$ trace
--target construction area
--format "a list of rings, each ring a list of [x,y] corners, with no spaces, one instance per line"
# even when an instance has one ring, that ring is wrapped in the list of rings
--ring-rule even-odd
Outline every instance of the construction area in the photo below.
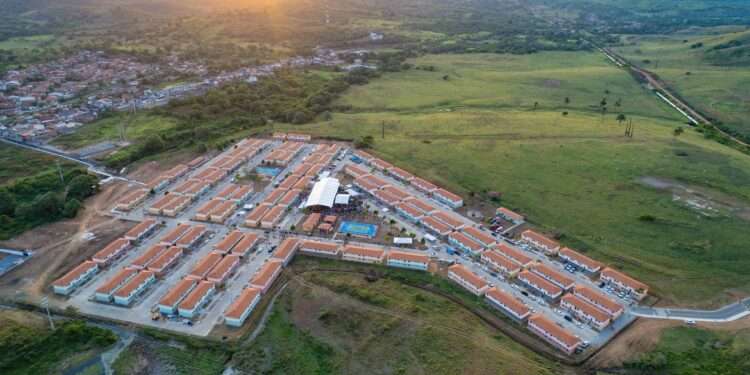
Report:
[[[541,234],[525,228],[523,216],[501,207],[486,226],[458,213],[464,202],[461,197],[369,154],[334,143],[312,143],[309,136],[282,133],[267,139],[244,139],[211,159],[201,157],[169,169],[145,186],[133,185],[118,197],[108,213],[120,220],[133,223],[128,232],[101,247],[98,251],[50,284],[57,307],[73,307],[84,314],[204,337],[221,324],[230,329],[243,326],[293,257],[299,254],[409,269],[418,272],[440,272],[558,350],[571,354],[603,346],[636,318],[629,310],[647,295],[648,287]]]

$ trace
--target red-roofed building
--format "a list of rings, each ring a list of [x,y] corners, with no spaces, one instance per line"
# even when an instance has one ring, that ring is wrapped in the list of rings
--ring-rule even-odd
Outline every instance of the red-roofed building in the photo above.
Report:
[[[565,294],[560,301],[560,306],[573,314],[578,319],[590,325],[594,328],[600,331],[608,326],[611,322],[610,315],[594,306],[588,302],[577,296],[572,294]]]
[[[238,327],[242,326],[247,318],[252,312],[260,300],[261,296],[261,289],[250,287],[244,289],[235,301],[230,306],[227,310],[224,315],[226,325],[234,327]]]
[[[92,261],[87,260],[82,263],[52,283],[53,291],[57,294],[68,295],[98,272],[99,268],[98,264]]]
[[[543,296],[551,300],[554,300],[558,298],[563,294],[563,290],[556,285],[536,274],[529,271],[522,271],[517,278],[527,286]]]
[[[577,267],[582,269],[586,272],[590,274],[594,274],[600,271],[602,267],[602,264],[567,247],[564,247],[559,251],[558,256],[565,261],[571,263]]]
[[[484,247],[478,242],[470,238],[464,234],[460,232],[453,232],[448,235],[448,242],[458,247],[464,251],[469,252],[474,255],[477,255],[483,251]]]
[[[576,337],[541,314],[535,314],[530,317],[528,321],[528,326],[531,331],[538,335],[557,348],[558,348],[568,354],[572,354],[581,343],[581,340]]]
[[[511,260],[497,251],[493,250],[487,250],[482,253],[481,258],[482,261],[489,265],[489,267],[506,275],[510,277],[514,276],[520,272],[522,268],[518,263]]]
[[[439,220],[438,220],[431,216],[427,216],[422,218],[420,222],[424,227],[441,236],[445,236],[451,233],[451,227]]]
[[[282,261],[284,266],[288,265],[288,264],[295,255],[299,245],[299,240],[295,238],[286,238],[280,243],[270,258]]]
[[[430,258],[426,255],[409,252],[392,250],[387,253],[387,265],[393,267],[403,268],[416,270],[427,271],[429,267]]]
[[[478,242],[485,247],[489,247],[493,246],[497,244],[497,240],[491,235],[485,231],[472,226],[468,226],[463,228],[462,232],[469,237],[474,240]]]
[[[432,192],[433,197],[437,200],[449,206],[450,207],[455,209],[463,206],[463,200],[460,196],[449,191],[441,188],[440,188]]]
[[[524,216],[504,207],[499,207],[496,211],[496,215],[500,216],[514,223],[520,223],[525,221],[525,220]]]
[[[448,268],[448,278],[456,282],[463,287],[468,290],[473,294],[480,296],[489,288],[489,284],[482,278],[461,264],[454,264]]]
[[[299,250],[303,252],[308,254],[321,256],[336,257],[340,252],[340,248],[339,244],[331,242],[326,242],[307,240],[303,240],[300,245]]]
[[[489,301],[491,305],[497,308],[509,316],[518,321],[525,321],[531,313],[530,309],[522,302],[510,294],[503,291],[495,287],[488,289],[485,293],[485,298]]]
[[[531,266],[534,262],[533,258],[527,256],[524,252],[520,250],[505,244],[506,243],[501,243],[493,249],[496,250],[502,254],[520,265],[525,268]]]
[[[344,260],[365,263],[375,263],[379,264],[384,262],[386,252],[381,248],[371,246],[347,244],[343,247],[342,254],[342,259]]]
[[[250,287],[258,288],[262,294],[266,293],[273,283],[282,272],[283,263],[281,260],[271,259],[261,266],[257,273],[253,276],[249,283]]]
[[[197,280],[187,278],[181,280],[163,296],[158,305],[159,310],[162,314],[171,315],[176,313],[178,304],[191,292],[198,282]]]
[[[583,286],[576,286],[574,292],[575,295],[585,300],[610,315],[614,321],[616,319],[622,314],[624,310],[623,306],[611,299],[597,292],[590,288]]]
[[[601,281],[612,284],[616,287],[629,293],[638,300],[642,300],[648,293],[648,286],[622,273],[611,268],[606,268],[601,272],[600,279]]]
[[[240,264],[240,256],[230,254],[224,257],[208,274],[206,278],[207,280],[216,284],[216,285],[220,285],[224,284]]]
[[[548,254],[557,254],[560,248],[559,243],[549,238],[534,231],[530,230],[527,230],[522,233],[522,239],[526,242],[538,249],[543,251]]]
[[[109,244],[103,249],[96,253],[92,258],[93,261],[101,266],[110,264],[124,254],[131,246],[130,241],[124,238],[119,238]]]
[[[567,291],[574,287],[575,283],[574,279],[557,271],[551,267],[545,264],[539,263],[531,268],[531,272],[536,274],[558,286],[564,290]]]
[[[184,299],[178,306],[179,316],[190,319],[196,317],[202,306],[203,306],[208,302],[215,291],[215,285],[213,282],[205,281],[201,281]]]

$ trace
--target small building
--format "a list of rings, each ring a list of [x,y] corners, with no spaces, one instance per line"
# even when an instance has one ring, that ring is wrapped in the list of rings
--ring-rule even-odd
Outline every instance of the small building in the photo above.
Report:
[[[523,271],[518,274],[517,279],[524,283],[528,287],[533,290],[538,294],[550,300],[555,300],[563,294],[563,290],[556,285],[536,274],[529,271]]]
[[[528,327],[530,331],[536,334],[557,348],[568,354],[572,354],[581,343],[581,340],[576,337],[563,328],[559,326],[552,321],[541,314],[538,313],[531,316],[528,321]]]
[[[114,303],[123,306],[129,306],[137,296],[147,289],[152,283],[156,282],[156,278],[154,273],[149,271],[141,271],[120,288],[114,293]]]
[[[276,227],[281,221],[287,211],[288,207],[280,205],[275,205],[264,215],[260,222],[261,228],[267,229],[271,229]]]
[[[244,237],[231,249],[231,254],[236,255],[242,258],[249,254],[258,243],[259,241],[259,235],[252,233],[245,233]]]
[[[93,261],[101,266],[109,265],[115,260],[124,254],[131,246],[130,241],[124,238],[119,238],[109,244],[103,249],[96,253],[92,258]]]
[[[565,291],[567,291],[573,288],[575,284],[575,280],[573,278],[563,274],[555,270],[551,267],[545,264],[540,263],[533,266],[530,270],[534,273],[551,282],[561,288]]]
[[[517,321],[522,322],[526,320],[531,313],[531,310],[522,302],[512,295],[501,290],[496,287],[488,289],[485,293],[485,297],[491,306],[496,308]]]
[[[167,250],[168,246],[159,244],[160,245],[154,245],[149,248],[130,263],[129,267],[139,270],[145,269],[146,267],[164,252]]]
[[[510,246],[504,243],[502,243],[493,248],[493,249],[497,251],[506,257],[521,265],[521,267],[527,268],[531,266],[534,262],[533,258],[527,256],[524,252],[520,250]]]
[[[460,232],[453,232],[448,235],[448,242],[458,247],[464,251],[468,252],[474,255],[480,254],[484,249],[482,245]]]
[[[427,271],[429,267],[430,258],[426,255],[409,252],[392,250],[388,252],[386,264],[392,267],[403,268],[415,270]]]
[[[462,232],[470,238],[485,247],[491,247],[497,244],[497,240],[493,236],[486,232],[478,228],[472,226],[468,226],[463,228]]]
[[[401,202],[395,206],[395,210],[404,217],[409,220],[413,222],[418,222],[422,219],[424,215],[422,211],[410,204],[405,202]]]
[[[487,264],[492,269],[502,273],[509,277],[513,277],[519,273],[522,268],[520,264],[503,255],[499,252],[494,250],[487,250],[482,253],[481,260]]]
[[[438,220],[431,216],[424,216],[420,222],[422,226],[436,234],[442,236],[448,235],[452,231],[451,227],[442,222],[443,221]]]
[[[489,288],[488,282],[461,264],[454,264],[448,268],[448,278],[454,281],[475,295],[480,296]]]
[[[226,256],[210,271],[206,277],[207,280],[216,284],[217,286],[225,283],[240,264],[240,257],[237,255],[233,255],[231,254]]]
[[[126,283],[139,272],[137,270],[129,268],[124,268],[97,289],[95,293],[95,300],[102,302],[111,302],[115,291]]]
[[[323,178],[314,185],[310,194],[305,204],[305,208],[326,208],[331,209],[334,205],[335,197],[338,192],[340,184],[338,179],[329,177]]]
[[[294,256],[296,252],[299,245],[299,240],[295,238],[286,238],[280,243],[273,253],[271,258],[273,259],[282,261],[283,266],[287,266]]]
[[[246,216],[245,221],[245,226],[250,227],[260,227],[260,222],[264,215],[271,209],[272,205],[267,203],[262,203],[256,207]]]
[[[431,214],[431,217],[435,218],[449,226],[453,230],[458,230],[462,229],[465,225],[464,221],[455,214],[442,210],[437,210]]]
[[[148,270],[155,273],[156,276],[160,277],[166,274],[169,269],[176,264],[183,254],[183,248],[175,246],[176,247],[171,247],[165,251],[154,260],[148,265]]]
[[[386,253],[384,249],[371,246],[347,244],[343,247],[342,254],[342,260],[364,263],[371,263],[382,264],[385,258]]]
[[[197,285],[198,281],[190,278],[186,278],[181,280],[163,296],[158,305],[159,310],[162,314],[169,315],[176,314],[178,305],[193,289]]]
[[[416,177],[410,181],[410,184],[420,191],[427,194],[432,194],[439,188],[431,182],[418,177]]]
[[[415,178],[415,176],[407,171],[397,167],[391,167],[388,171],[389,174],[398,179],[407,183],[411,181]]]
[[[514,224],[518,224],[526,221],[524,216],[504,207],[499,207],[496,211],[496,215],[501,217],[514,223]]]
[[[328,257],[337,257],[340,252],[340,247],[338,243],[332,242],[327,242],[307,240],[302,240],[299,249],[302,252],[311,255],[321,256]]]
[[[271,259],[263,265],[251,279],[249,285],[260,290],[262,294],[265,294],[282,272],[283,263],[281,260]]]
[[[175,228],[170,231],[160,239],[160,244],[166,246],[170,246],[175,245],[177,241],[191,229],[191,225],[182,223],[180,223]]]
[[[611,319],[609,315],[576,295],[571,294],[567,294],[561,298],[560,306],[570,312],[580,320],[585,322],[595,329],[600,331],[610,325]]]
[[[195,214],[194,219],[198,221],[209,221],[211,212],[220,204],[222,203],[222,199],[211,199],[211,200],[202,205]]]
[[[590,288],[583,286],[576,286],[574,290],[574,294],[605,312],[609,314],[613,321],[619,317],[622,314],[624,310],[623,306],[611,299],[597,292]]]
[[[603,265],[599,262],[596,261],[573,250],[567,247],[564,247],[559,251],[558,256],[564,261],[572,264],[589,274],[594,274],[600,271]]]
[[[613,285],[617,288],[631,294],[636,300],[641,300],[647,296],[648,292],[648,286],[626,275],[611,268],[606,268],[601,271],[600,280]]]
[[[233,327],[238,327],[242,326],[247,318],[252,312],[259,302],[261,298],[261,289],[250,287],[244,289],[235,301],[230,306],[224,314],[224,321],[226,325]]]
[[[151,219],[145,219],[129,230],[124,236],[124,238],[130,241],[134,242],[138,242],[147,237],[157,229],[158,225],[157,220]]]
[[[99,268],[98,264],[95,262],[87,260],[82,263],[52,283],[54,293],[62,295],[70,295],[73,291],[92,277],[98,272]]]
[[[214,246],[213,250],[218,253],[225,254],[229,253],[244,237],[246,233],[236,230],[231,232],[218,243]]]
[[[548,254],[553,255],[557,254],[560,248],[559,243],[543,235],[531,230],[527,230],[522,233],[522,239],[529,244],[534,247],[538,249],[543,251]]]
[[[305,220],[302,225],[302,230],[305,232],[310,233],[315,229],[319,222],[321,217],[321,214],[316,212],[309,215],[308,216]]]
[[[178,312],[180,317],[191,319],[196,317],[201,308],[210,300],[215,291],[215,284],[209,281],[201,281],[184,299],[178,306]]]
[[[204,237],[207,233],[206,227],[203,225],[195,225],[176,242],[176,246],[185,249],[193,249]]]
[[[202,258],[193,268],[187,277],[197,280],[201,280],[205,278],[208,274],[222,259],[222,253],[212,252]]]
[[[458,195],[444,189],[440,188],[432,192],[433,197],[440,202],[454,209],[459,208],[463,205],[463,199]]]

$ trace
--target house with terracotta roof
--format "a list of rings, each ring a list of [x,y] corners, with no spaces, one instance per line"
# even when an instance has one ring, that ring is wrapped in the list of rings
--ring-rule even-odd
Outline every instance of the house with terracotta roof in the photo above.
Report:
[[[211,212],[220,204],[224,201],[214,198],[204,204],[199,208],[194,217],[198,221],[209,221]]]
[[[110,264],[124,254],[127,250],[131,248],[130,241],[124,238],[119,238],[109,244],[104,248],[95,254],[92,258],[94,262],[102,266]]]
[[[252,312],[259,302],[261,298],[261,290],[253,287],[249,287],[244,289],[237,298],[233,302],[226,311],[224,315],[224,321],[226,325],[233,327],[238,327],[242,326],[247,318]]]
[[[428,256],[426,255],[402,251],[392,250],[387,253],[386,265],[393,267],[424,271],[428,270],[430,261]]]
[[[130,211],[137,206],[145,201],[148,197],[150,192],[149,189],[143,188],[139,188],[130,192],[121,198],[116,204],[115,208],[116,210],[125,212]]]
[[[573,314],[578,319],[585,322],[597,330],[601,331],[611,323],[611,319],[609,315],[583,299],[573,294],[565,294],[560,301],[560,306]]]
[[[321,214],[316,212],[315,213],[311,213],[305,220],[302,225],[302,230],[305,232],[310,233],[315,229],[317,225],[320,222]]]
[[[384,190],[376,190],[373,194],[374,197],[378,200],[386,205],[390,206],[394,206],[395,205],[401,201],[397,196]]]
[[[224,223],[231,215],[237,207],[237,203],[233,201],[223,201],[211,210],[209,220],[214,223]]]
[[[528,320],[528,327],[530,331],[536,334],[557,348],[568,354],[572,354],[581,343],[581,340],[566,330],[559,326],[553,321],[541,314],[538,313],[531,316]]]
[[[149,248],[141,254],[135,259],[130,263],[129,267],[139,270],[145,269],[147,266],[165,251],[167,250],[168,246],[159,244],[158,245],[154,245]]]
[[[452,232],[451,227],[439,220],[438,220],[431,216],[426,216],[421,219],[420,224],[429,230],[441,236],[445,236]]]
[[[180,223],[173,229],[160,239],[160,245],[170,246],[176,244],[177,241],[191,229],[191,225],[183,223]]]
[[[197,280],[201,280],[205,278],[208,274],[222,259],[222,253],[212,252],[200,259],[187,276],[189,278]]]
[[[287,266],[295,254],[299,245],[299,240],[295,238],[287,238],[282,241],[274,251],[271,257],[273,259],[279,260],[283,262],[283,266]]]
[[[223,285],[237,268],[240,264],[240,260],[239,256],[230,254],[226,256],[210,271],[206,277],[207,280],[216,284],[217,285]]]
[[[149,214],[156,215],[162,215],[164,208],[170,205],[175,203],[178,198],[183,197],[178,194],[168,194],[162,196],[155,201],[147,210]]]
[[[123,306],[129,306],[137,296],[147,289],[152,283],[156,282],[156,278],[154,273],[147,270],[138,273],[124,285],[114,293],[114,303]]]
[[[252,233],[245,233],[242,239],[232,248],[231,253],[238,256],[242,258],[249,254],[258,243],[259,241],[259,235]]]
[[[138,273],[137,270],[129,268],[124,268],[108,280],[95,291],[95,300],[102,302],[110,302],[116,290],[122,286]]]
[[[504,207],[499,207],[496,211],[496,215],[497,215],[516,224],[521,223],[525,221],[525,217],[524,216]]]
[[[288,208],[288,207],[280,205],[275,205],[264,215],[260,222],[261,228],[267,229],[271,229],[276,227],[280,223]]]
[[[148,236],[155,231],[158,226],[158,222],[153,219],[145,219],[129,230],[124,236],[124,238],[130,241],[136,242],[140,241]]]
[[[203,306],[208,303],[208,302],[215,292],[215,283],[208,281],[200,281],[196,287],[188,294],[178,306],[178,312],[181,317],[190,319],[196,317]]]
[[[375,158],[374,158],[370,160],[370,164],[375,168],[382,171],[386,171],[393,167],[393,165],[381,159]]]
[[[176,313],[178,304],[189,294],[198,283],[195,279],[186,278],[181,280],[174,286],[163,296],[158,305],[159,311],[163,314],[168,315],[172,315]]]
[[[510,294],[495,287],[488,289],[485,293],[485,297],[489,304],[519,322],[525,321],[531,313],[531,310],[521,301]]]
[[[454,209],[458,208],[463,206],[463,200],[460,196],[442,188],[438,188],[438,189],[432,192],[432,196],[437,200],[442,203]]]
[[[264,295],[282,272],[283,263],[281,260],[271,259],[261,266],[260,268],[251,279],[249,283],[249,286],[259,289]]]
[[[354,164],[347,164],[344,168],[344,172],[345,174],[350,176],[353,178],[357,178],[364,175],[369,173],[370,172],[366,169]]]
[[[509,277],[513,277],[521,271],[522,267],[517,262],[513,261],[495,250],[488,250],[481,253],[481,260],[493,270],[500,272]]]
[[[534,273],[551,282],[566,291],[567,291],[573,288],[575,284],[575,280],[573,278],[566,275],[560,272],[545,264],[540,263],[533,266],[530,270]]]
[[[415,178],[415,176],[407,171],[397,167],[392,167],[388,169],[388,173],[394,177],[400,180],[408,183],[409,182]]]
[[[525,285],[540,295],[550,300],[555,300],[563,294],[563,289],[556,285],[536,274],[525,270],[518,274],[517,279],[521,281]]]
[[[155,273],[156,276],[160,277],[166,274],[167,271],[173,266],[178,263],[183,254],[183,248],[175,246],[176,247],[171,247],[165,251],[155,259],[148,265],[148,270]]]
[[[99,268],[98,264],[95,262],[87,260],[80,264],[57,280],[52,283],[54,293],[62,295],[69,295],[77,288],[83,284],[98,272]]]
[[[307,240],[302,240],[299,249],[301,252],[312,255],[320,256],[333,257],[337,257],[340,252],[340,246],[338,243],[330,242],[326,242]]]
[[[590,274],[594,274],[600,271],[603,265],[601,263],[594,260],[567,247],[563,247],[563,248],[559,250],[558,256],[564,261],[572,264],[586,272]]]
[[[411,196],[404,199],[404,202],[416,208],[421,211],[423,215],[428,215],[436,211],[436,207],[429,203],[421,199]]]
[[[600,277],[600,281],[614,285],[617,288],[625,291],[638,300],[641,300],[648,295],[648,285],[634,279],[627,275],[608,267],[601,271]]]
[[[534,259],[528,256],[522,251],[516,248],[510,246],[504,243],[501,243],[492,249],[496,250],[504,256],[512,260],[520,265],[525,268],[530,267],[534,263]]]
[[[234,246],[236,246],[242,239],[245,235],[245,233],[238,230],[234,230],[229,233],[219,242],[215,245],[213,250],[222,254],[226,254],[230,252]]]
[[[460,232],[453,232],[448,235],[448,242],[456,246],[466,252],[468,252],[474,255],[479,255],[485,248],[479,243]]]
[[[184,249],[192,249],[204,238],[207,233],[206,227],[203,225],[196,225],[191,227],[189,231],[182,236],[176,243],[176,247],[177,246]]]
[[[342,254],[342,259],[344,260],[363,263],[372,263],[381,264],[385,258],[386,251],[381,248],[372,246],[348,244],[343,247]]]
[[[438,210],[433,212],[430,216],[439,220],[449,226],[453,230],[460,230],[465,226],[465,222],[460,218],[456,214],[448,212],[444,210]]]
[[[410,181],[410,184],[418,190],[428,194],[435,192],[438,188],[436,185],[426,180],[419,177],[416,177]]]
[[[489,288],[488,282],[461,264],[454,264],[448,268],[448,278],[454,281],[475,295],[480,296]]]
[[[401,202],[394,207],[396,212],[397,212],[404,217],[409,220],[413,222],[419,222],[419,220],[423,218],[424,215],[423,212],[412,205],[405,202]]]
[[[254,208],[245,218],[245,226],[250,227],[260,227],[260,222],[264,215],[271,209],[272,205],[267,203],[262,203]]]
[[[548,254],[557,254],[560,248],[560,244],[557,242],[543,235],[531,230],[527,230],[522,233],[522,240],[523,240],[532,246],[538,249],[543,251]]]
[[[475,227],[471,226],[467,226],[462,229],[463,234],[464,234],[473,240],[478,242],[484,247],[491,247],[497,244],[497,240],[493,236],[487,232]]]
[[[609,314],[613,321],[619,317],[623,313],[624,309],[623,306],[611,299],[585,286],[576,286],[573,293],[577,296],[588,302],[603,311]]]

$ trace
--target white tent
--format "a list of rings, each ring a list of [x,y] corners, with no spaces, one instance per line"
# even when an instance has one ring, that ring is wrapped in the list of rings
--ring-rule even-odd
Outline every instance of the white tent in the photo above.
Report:
[[[326,177],[315,183],[309,196],[306,202],[305,207],[321,206],[331,208],[333,207],[336,195],[340,185],[338,179],[334,178]]]

